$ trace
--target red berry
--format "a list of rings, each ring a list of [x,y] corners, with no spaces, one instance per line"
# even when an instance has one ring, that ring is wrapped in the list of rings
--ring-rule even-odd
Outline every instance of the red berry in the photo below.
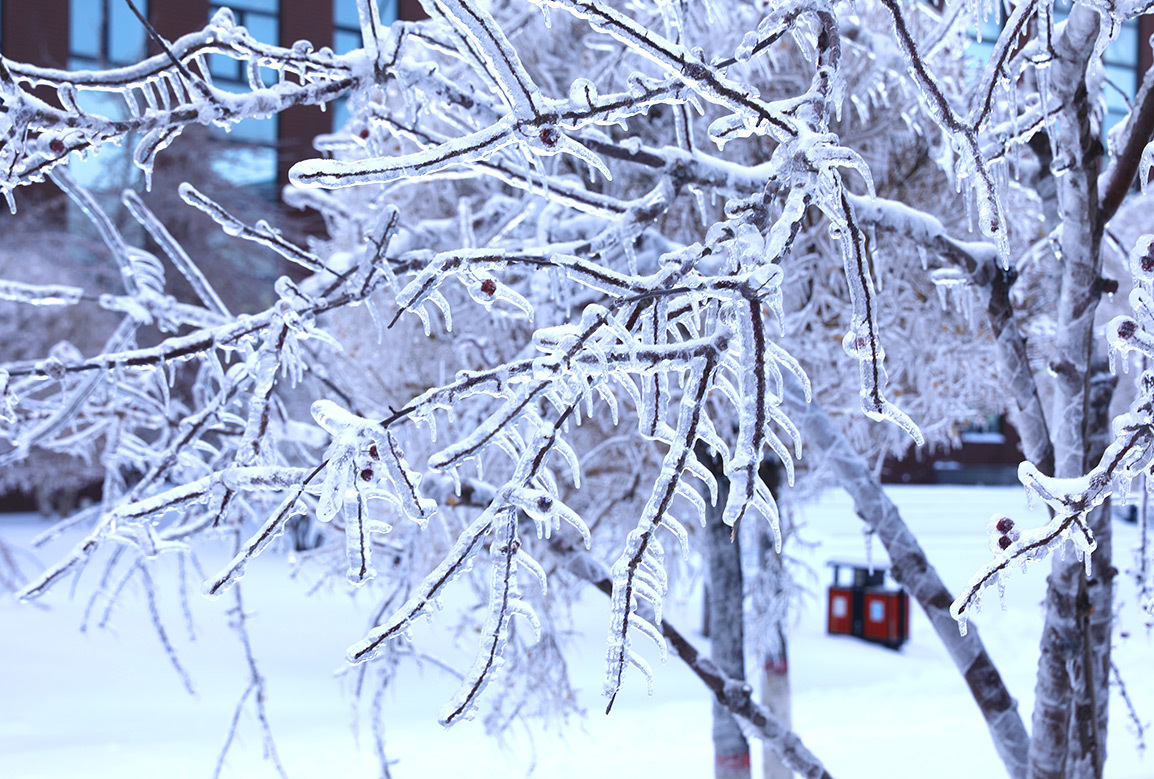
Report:
[[[379,452],[377,448],[376,444],[371,444],[369,448],[369,455],[373,460],[379,459]]]
[[[1011,539],[1006,536],[1000,536],[998,540],[998,544],[1000,548],[1004,550],[1008,548],[1012,543]]]
[[[359,137],[364,140],[368,139],[370,135],[370,130],[366,127],[361,129],[359,133]]]
[[[1003,517],[996,523],[996,529],[1001,533],[1007,533],[1014,528],[1014,522],[1009,517]]]
[[[360,478],[365,481],[371,481],[374,475],[372,469],[367,468],[362,470],[360,474]]]
[[[547,126],[540,131],[539,137],[541,142],[547,147],[551,148],[557,145],[560,139],[560,133],[554,128],[550,126]]]
[[[58,138],[50,140],[49,147],[54,154],[62,154],[65,150],[64,142]]]
[[[494,295],[497,289],[496,282],[491,279],[485,279],[481,285],[481,291],[488,296]]]
[[[1124,340],[1129,340],[1134,336],[1138,329],[1137,323],[1131,319],[1124,319],[1118,326],[1117,331],[1120,338]]]

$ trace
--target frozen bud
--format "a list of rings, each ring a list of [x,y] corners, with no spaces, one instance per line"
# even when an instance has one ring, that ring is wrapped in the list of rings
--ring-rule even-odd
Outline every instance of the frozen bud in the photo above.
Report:
[[[65,145],[62,140],[58,138],[55,138],[50,141],[49,146],[50,150],[56,155],[63,154],[65,150]]]
[[[692,62],[687,62],[682,69],[682,73],[689,79],[693,81],[701,81],[707,78],[709,71],[707,67],[700,63]]]
[[[1154,276],[1154,235],[1145,235],[1138,239],[1130,256],[1131,270],[1138,279],[1149,284]]]
[[[491,279],[485,279],[481,284],[481,291],[488,296],[493,296],[497,290],[497,286],[495,281]]]
[[[871,357],[875,351],[879,360],[884,353],[880,345],[873,341],[867,332],[856,332],[852,330],[846,333],[842,343],[843,349],[847,355],[853,358],[860,359],[864,356]]]
[[[1138,330],[1138,325],[1136,321],[1130,318],[1122,318],[1117,327],[1117,333],[1119,338],[1123,340],[1128,340],[1132,339]]]
[[[370,445],[368,452],[369,456],[374,460],[379,459],[379,451],[375,443]]]
[[[998,546],[1003,550],[1007,549],[1012,543],[1011,539],[1006,536],[1001,536],[998,540]]]
[[[374,474],[373,470],[370,468],[366,468],[360,471],[360,477],[362,480],[368,482],[373,480]]]
[[[370,136],[370,132],[367,127],[361,129],[359,133],[359,137],[363,140],[367,140]]]
[[[560,134],[558,130],[551,126],[547,126],[540,131],[539,138],[542,144],[549,148],[555,147],[560,140]]]
[[[996,528],[999,532],[1004,534],[1007,533],[1014,528],[1014,521],[1008,517],[1001,517],[996,524]]]
[[[36,364],[36,372],[49,378],[58,381],[62,381],[65,377],[67,373],[66,368],[59,358],[55,357],[51,357],[41,361]]]

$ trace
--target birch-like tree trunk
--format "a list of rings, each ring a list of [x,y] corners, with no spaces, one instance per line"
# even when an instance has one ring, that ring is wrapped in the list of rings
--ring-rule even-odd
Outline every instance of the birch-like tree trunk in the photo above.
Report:
[[[760,565],[758,580],[754,586],[751,605],[753,617],[751,623],[756,631],[751,640],[760,668],[760,684],[761,702],[786,728],[791,726],[791,692],[787,633],[791,596],[795,586],[780,554],[775,549],[767,527],[759,522],[756,526],[756,553]],[[794,773],[784,762],[778,752],[767,743],[763,745],[763,779],[792,779]],[[783,506],[781,491],[785,480],[783,470],[775,460],[765,459],[759,470],[759,476],[768,486],[779,506]],[[792,534],[793,526],[784,508],[780,520],[784,544]]]
[[[1091,575],[1084,579],[1085,592],[1083,622],[1083,661],[1090,672],[1084,677],[1088,686],[1084,693],[1076,696],[1075,721],[1091,725],[1096,730],[1092,733],[1097,749],[1094,768],[1096,777],[1102,775],[1106,757],[1106,739],[1109,709],[1108,705],[1114,606],[1113,597],[1113,581],[1118,572],[1113,565],[1111,499],[1107,500],[1091,519],[1091,528],[1097,540],[1097,549],[1093,557]],[[1090,389],[1091,461],[1099,461],[1110,441],[1110,406],[1118,380],[1104,362],[1096,362]]]
[[[1090,401],[1091,358],[1094,341],[1093,325],[1100,295],[1102,220],[1099,212],[1098,171],[1102,149],[1090,120],[1091,110],[1086,83],[1087,66],[1099,32],[1099,15],[1082,3],[1073,7],[1064,31],[1057,41],[1052,91],[1061,108],[1052,135],[1058,177],[1057,190],[1060,219],[1058,234],[1062,272],[1052,369],[1055,376],[1054,425],[1055,476],[1075,479],[1087,471],[1093,416]],[[1105,688],[1091,678],[1109,644],[1109,606],[1098,616],[1096,630],[1106,632],[1100,646],[1089,626],[1090,604],[1083,562],[1073,554],[1054,557],[1048,583],[1038,668],[1030,756],[1030,775],[1038,779],[1087,779],[1100,776],[1104,756],[1105,722],[1100,723],[1096,712],[1106,706]],[[1094,532],[1102,531],[1094,566],[1109,565],[1109,522],[1098,520]],[[1091,572],[1091,580],[1109,598],[1109,587]]]
[[[785,626],[778,621],[766,627],[776,635],[760,637],[763,650],[761,656],[761,702],[785,727],[791,727],[791,691],[788,658],[788,648]],[[766,743],[763,749],[763,779],[792,779],[794,773],[782,761],[776,750]],[[773,576],[782,586],[777,588],[777,597],[785,597],[785,572],[779,557],[770,546],[762,557],[764,566],[763,575]]]
[[[720,459],[709,456],[699,444],[698,457],[718,481],[718,498],[715,505],[707,507],[706,541],[708,568],[708,626],[711,643],[711,659],[727,677],[745,680],[743,608],[744,593],[739,536],[721,520],[729,490],[729,483],[724,473]],[[712,716],[712,737],[714,746],[716,779],[751,779],[750,745],[736,719],[720,701],[714,700]]]

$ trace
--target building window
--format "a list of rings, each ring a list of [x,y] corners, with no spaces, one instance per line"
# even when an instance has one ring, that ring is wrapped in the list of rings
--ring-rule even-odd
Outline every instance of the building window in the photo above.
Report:
[[[1116,38],[1106,49],[1103,56],[1106,76],[1108,83],[1104,91],[1107,113],[1103,123],[1104,130],[1109,130],[1129,113],[1129,103],[1136,95],[1138,84],[1139,32],[1137,19],[1131,19],[1123,24]],[[980,77],[989,58],[1006,17],[1004,9],[999,3],[996,13],[991,13],[978,28],[972,28],[969,34],[971,41],[967,51],[970,68],[970,78],[975,79]],[[1055,5],[1052,11],[1055,25],[1065,20],[1069,14],[1069,7]]]
[[[227,130],[214,128],[214,134],[233,142],[235,146],[225,151],[213,164],[215,170],[230,181],[245,186],[271,186],[276,179],[278,130],[276,116],[260,119],[250,119],[234,124]],[[223,7],[231,9],[236,25],[245,27],[253,38],[264,43],[279,44],[279,0],[224,0],[208,4],[210,17]],[[208,66],[215,87],[223,90],[240,93],[250,90],[246,63],[220,54],[210,56]],[[259,75],[265,84],[275,84],[279,75],[273,70],[262,68]]]
[[[338,54],[344,54],[361,47],[362,42],[359,18],[356,0],[333,0],[333,51]],[[398,0],[377,0],[379,13],[383,24],[389,25],[398,19]],[[349,117],[347,99],[342,98],[333,105],[333,128],[338,129],[346,123]]]
[[[147,31],[123,0],[69,0],[69,51],[68,64],[69,68],[96,70],[135,64],[147,55]],[[110,185],[117,189],[126,185],[125,176],[134,177],[137,170],[127,162],[128,154],[123,146],[106,146],[96,155],[81,159],[73,154],[69,161],[69,169],[82,184],[95,188]],[[76,95],[80,109],[121,120],[128,115],[124,101],[112,93],[83,90]],[[144,15],[148,13],[148,0],[139,0],[136,5]]]
[[[338,54],[343,54],[360,47],[361,43],[361,33],[356,0],[334,0],[333,4],[334,18],[334,33],[333,50]],[[380,17],[383,23],[387,25],[397,20],[397,0],[377,0]]]
[[[70,68],[101,68],[134,64],[146,55],[147,31],[123,0],[70,0],[69,15]],[[139,0],[137,6],[146,17],[148,13],[148,0]]]
[[[1136,95],[1139,82],[1138,68],[1139,60],[1139,32],[1137,19],[1131,19],[1123,24],[1115,41],[1105,50],[1103,58],[1108,85],[1106,91],[1107,119],[1105,124],[1109,128],[1117,124],[1129,111],[1129,104]]]
[[[209,6],[210,17],[223,7],[229,8],[232,12],[237,25],[245,27],[253,38],[263,43],[279,44],[279,0],[224,0],[220,2],[211,2]],[[221,55],[214,55],[210,58],[209,69],[214,80],[224,89],[234,84],[237,91],[246,90],[248,82],[245,62]],[[261,73],[267,84],[274,77],[275,73],[266,70]]]

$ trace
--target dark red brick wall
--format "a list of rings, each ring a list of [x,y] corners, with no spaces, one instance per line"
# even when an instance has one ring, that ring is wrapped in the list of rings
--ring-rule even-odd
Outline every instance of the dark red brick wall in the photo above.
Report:
[[[288,182],[287,173],[290,166],[299,160],[317,156],[311,145],[312,140],[317,134],[330,132],[332,128],[332,110],[323,112],[316,106],[297,106],[281,113],[278,118],[278,166],[277,179],[278,189]],[[333,12],[331,3],[314,0],[281,0],[280,23],[280,45],[289,47],[298,40],[309,40],[317,50],[323,46],[331,46],[333,41]]]
[[[418,0],[398,0],[398,18],[402,20],[411,21],[417,21],[429,18]]]
[[[150,21],[160,35],[168,41],[173,41],[183,35],[203,28],[208,20],[208,0],[180,0],[176,1],[152,0],[149,4],[149,13]],[[150,45],[149,54],[159,53],[154,45]]]
[[[12,60],[48,67],[67,67],[69,52],[69,0],[2,0],[3,30],[2,44],[4,56]]]

